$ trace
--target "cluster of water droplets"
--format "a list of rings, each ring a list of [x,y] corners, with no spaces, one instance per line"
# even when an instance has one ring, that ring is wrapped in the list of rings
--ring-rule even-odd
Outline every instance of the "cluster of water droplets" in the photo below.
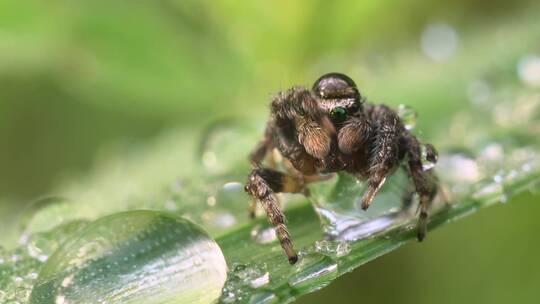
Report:
[[[513,194],[524,191],[533,191],[537,186],[537,180],[533,179],[529,180],[528,175],[531,171],[540,169],[540,159],[536,151],[530,148],[517,148],[504,153],[500,161],[504,165],[497,168],[489,168],[490,162],[485,160],[479,161],[480,165],[486,167],[486,172],[495,171],[490,174],[486,174],[485,179],[478,183],[472,196],[475,199],[480,201],[484,204],[496,203],[497,202],[506,203]]]
[[[26,303],[28,299],[34,283],[38,275],[39,269],[43,262],[30,256],[22,249],[11,251],[6,250],[0,247],[0,303]]]
[[[302,256],[312,252],[315,252],[323,254],[327,256],[334,257],[341,257],[345,256],[350,253],[351,249],[351,244],[348,242],[340,240],[317,240],[312,246],[304,248],[300,251],[300,255]]]
[[[312,244],[301,249],[298,253],[299,257],[299,261],[291,267],[286,265],[283,269],[276,271],[268,268],[265,263],[250,263],[246,264],[238,263],[234,263],[230,268],[227,281],[224,287],[220,301],[222,303],[277,303],[280,298],[270,290],[285,279],[289,287],[300,292],[311,292],[319,289],[329,284],[332,280],[336,278],[339,272],[338,265],[338,259],[349,254],[351,250],[351,244],[344,241],[318,240]],[[286,296],[289,300],[291,295]],[[273,277],[275,274],[277,278]]]
[[[7,250],[0,248],[0,303],[27,303],[41,268],[66,239],[86,226],[87,221],[76,221],[63,225],[61,225],[49,231],[30,234],[27,232],[23,232],[19,241],[19,246],[12,250]]]
[[[278,297],[267,288],[270,282],[270,273],[266,264],[265,263],[255,264],[250,264],[234,263],[230,268],[227,281],[223,288],[220,303],[274,303]]]
[[[526,190],[531,191],[538,187],[536,179],[528,179],[531,171],[537,171],[540,166],[539,152],[535,143],[540,133],[540,94],[536,80],[539,73],[537,56],[527,55],[519,61],[517,69],[518,75],[524,86],[502,87],[483,78],[473,81],[466,90],[473,107],[473,113],[458,113],[449,127],[450,131],[449,142],[463,142],[466,147],[452,153],[445,153],[441,157],[438,165],[441,177],[449,187],[449,191],[455,201],[469,196],[482,205],[500,202],[505,203],[514,193]],[[500,139],[493,141],[494,136]]]

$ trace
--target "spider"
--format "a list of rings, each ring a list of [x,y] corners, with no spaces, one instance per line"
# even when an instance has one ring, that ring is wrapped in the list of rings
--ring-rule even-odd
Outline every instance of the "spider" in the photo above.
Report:
[[[306,184],[326,179],[330,173],[344,171],[367,183],[367,188],[359,203],[363,210],[367,210],[388,177],[401,165],[408,174],[410,182],[403,196],[403,204],[410,204],[415,193],[418,193],[420,213],[417,228],[417,237],[420,242],[424,239],[427,231],[428,211],[438,189],[437,179],[432,169],[423,168],[422,157],[434,163],[437,159],[437,152],[431,144],[422,145],[404,126],[396,112],[387,106],[367,103],[360,93],[354,81],[346,75],[338,73],[330,73],[322,76],[315,82],[311,90],[301,87],[293,87],[283,92],[278,93],[271,103],[271,113],[263,138],[249,156],[253,167],[244,190],[253,198],[249,213],[254,218],[257,201],[262,205],[291,264],[297,263],[298,257],[285,223],[285,218],[275,194],[282,192],[309,195]],[[286,172],[277,171],[273,156],[276,150],[282,155]],[[264,167],[261,163],[266,157],[270,166]]]

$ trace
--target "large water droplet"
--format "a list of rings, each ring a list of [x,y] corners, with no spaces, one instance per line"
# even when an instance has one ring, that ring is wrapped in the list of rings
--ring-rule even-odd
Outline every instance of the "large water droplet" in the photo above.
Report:
[[[416,206],[411,205],[404,208],[402,199],[408,180],[404,172],[396,171],[388,180],[374,200],[367,212],[358,208],[358,203],[365,190],[365,184],[357,182],[356,178],[347,174],[339,174],[337,179],[326,185],[311,187],[314,207],[321,220],[325,232],[329,238],[335,241],[354,241],[375,235],[403,224],[415,219],[414,211]],[[346,247],[339,249],[346,254]]]
[[[165,213],[152,211],[131,211],[108,216],[98,220],[68,239],[61,248],[52,255],[43,267],[31,295],[30,303],[194,303],[209,303],[218,298],[226,277],[226,264],[220,248],[206,233],[190,222]]]
[[[25,243],[20,244],[26,246],[27,251],[30,256],[44,262],[48,259],[49,256],[53,254],[67,238],[81,230],[88,225],[88,221],[80,220],[58,226],[50,231],[35,233],[27,238]]]
[[[71,211],[74,207],[73,203],[69,200],[65,198],[57,196],[51,196],[38,199],[25,208],[19,219],[19,225],[22,232],[18,243],[25,243],[30,234],[38,232],[47,231],[72,220],[72,212]]]
[[[338,270],[337,263],[325,255],[317,253],[310,253],[301,257],[299,262],[293,267],[291,275],[288,282],[292,288],[306,292],[311,292],[319,289],[329,284],[338,274]]]
[[[398,114],[402,122],[407,130],[411,130],[415,127],[417,120],[418,115],[416,111],[410,107],[402,104],[400,104],[398,108]]]

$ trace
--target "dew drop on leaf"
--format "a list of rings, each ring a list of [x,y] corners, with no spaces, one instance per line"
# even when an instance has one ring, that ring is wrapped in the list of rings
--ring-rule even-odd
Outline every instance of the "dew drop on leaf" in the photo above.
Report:
[[[344,241],[339,240],[335,241],[325,240],[316,241],[314,245],[314,250],[320,253],[331,256],[340,257],[346,255],[350,252],[351,248],[349,243]]]
[[[431,150],[430,145],[422,145],[421,148],[421,155],[422,169],[425,171],[429,170],[435,167],[436,163],[437,163],[436,154],[434,154],[432,148]]]
[[[30,303],[195,303],[210,303],[218,298],[226,278],[226,264],[219,246],[203,231],[197,226],[186,220],[166,213],[154,211],[130,211],[112,215],[99,219],[73,235],[51,256],[42,268],[30,298]]]

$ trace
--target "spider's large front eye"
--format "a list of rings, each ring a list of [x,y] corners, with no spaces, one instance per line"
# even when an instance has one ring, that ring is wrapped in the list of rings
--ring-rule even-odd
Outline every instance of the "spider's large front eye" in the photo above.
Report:
[[[347,110],[343,107],[335,107],[330,111],[330,115],[333,120],[339,122],[345,120],[347,116]]]

